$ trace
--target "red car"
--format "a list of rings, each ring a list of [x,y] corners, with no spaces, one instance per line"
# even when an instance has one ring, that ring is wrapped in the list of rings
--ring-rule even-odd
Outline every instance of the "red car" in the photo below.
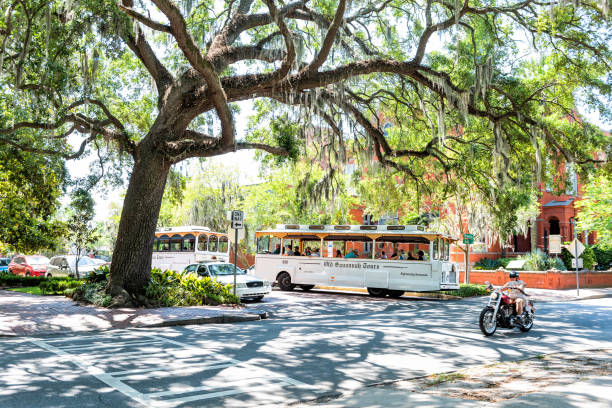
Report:
[[[31,255],[27,256],[19,255],[13,258],[10,263],[8,268],[10,273],[17,275],[28,276],[45,276],[49,262],[48,257],[37,255]]]

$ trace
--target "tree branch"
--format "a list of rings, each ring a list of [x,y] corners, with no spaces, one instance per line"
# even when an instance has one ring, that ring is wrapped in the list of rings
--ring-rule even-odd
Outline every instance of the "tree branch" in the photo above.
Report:
[[[120,0],[118,7],[127,14],[131,17],[151,28],[155,30],[164,32],[168,33],[172,32],[170,26],[160,23],[154,21],[145,16],[133,9],[122,4]]]
[[[211,61],[203,56],[193,38],[188,31],[186,23],[177,6],[170,0],[152,0],[155,5],[164,13],[170,22],[171,32],[176,40],[179,47],[187,59],[191,64],[203,77],[207,84],[208,97],[212,102],[217,112],[222,128],[221,137],[223,145],[232,146],[234,143],[235,133],[233,117],[230,109],[228,105],[227,98],[223,87]]]
[[[275,77],[284,78],[289,72],[296,58],[296,53],[291,32],[285,23],[284,18],[276,7],[273,0],[263,0],[267,6],[273,19],[277,25],[285,41],[287,51],[279,69],[274,75]]]
[[[333,20],[327,32],[320,50],[312,62],[303,69],[304,72],[316,72],[325,61],[327,58],[335,40],[338,30],[342,23],[342,21],[346,7],[346,0],[340,0],[340,1]]]

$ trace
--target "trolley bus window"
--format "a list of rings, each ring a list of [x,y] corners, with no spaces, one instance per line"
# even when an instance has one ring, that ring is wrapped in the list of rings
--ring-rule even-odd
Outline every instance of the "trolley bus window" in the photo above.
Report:
[[[152,248],[153,252],[157,252],[158,250],[158,246],[159,240],[155,239],[153,242],[153,246]]]
[[[271,237],[269,236],[261,236],[257,238],[257,244],[256,253],[259,254],[269,254],[270,252],[270,243]]]
[[[199,235],[198,237],[198,241],[197,248],[198,246],[198,251],[207,251],[207,248],[208,240],[206,235]]]
[[[171,237],[170,244],[170,251],[173,252],[179,252],[181,251],[182,241],[182,237],[179,235],[175,235]]]
[[[170,249],[170,240],[168,239],[160,239],[159,242],[158,251],[169,251]]]
[[[224,236],[220,236],[222,237],[219,237],[218,248],[218,252],[224,253],[228,252],[228,237]]]
[[[445,260],[448,261],[450,260],[450,241],[446,240],[445,251]]]
[[[437,237],[434,241],[433,239],[433,259],[435,260],[439,259],[438,249],[439,247],[439,241]]]
[[[218,239],[217,236],[211,235],[210,237],[209,235],[208,247],[208,251],[211,252],[217,252],[218,243]]]
[[[183,237],[182,247],[182,251],[193,252],[195,249],[195,238],[191,237],[185,237],[184,239]]]

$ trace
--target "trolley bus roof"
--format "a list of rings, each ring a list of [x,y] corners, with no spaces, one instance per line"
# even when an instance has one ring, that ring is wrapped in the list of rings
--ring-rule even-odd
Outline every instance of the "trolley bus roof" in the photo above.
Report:
[[[209,234],[222,235],[227,235],[226,233],[216,232],[211,231],[210,228],[201,226],[179,226],[175,227],[165,227],[157,228],[155,232],[155,236],[168,235],[172,235],[176,234],[180,235],[191,234],[197,235],[201,233]]]
[[[259,231],[256,232],[256,237],[271,235],[280,238],[305,239],[321,239],[334,238],[340,240],[363,240],[363,236],[372,239],[388,238],[396,240],[398,238],[423,238],[427,240],[433,240],[437,238],[444,238],[456,241],[457,238],[441,233],[425,231],[425,227],[417,225],[308,225],[286,224],[278,224],[275,229]]]

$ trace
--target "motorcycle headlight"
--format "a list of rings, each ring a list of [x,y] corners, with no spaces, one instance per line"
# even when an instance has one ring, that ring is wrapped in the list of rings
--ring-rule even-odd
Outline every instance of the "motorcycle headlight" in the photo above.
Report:
[[[490,298],[494,300],[496,300],[498,297],[498,293],[494,292],[490,294]]]

